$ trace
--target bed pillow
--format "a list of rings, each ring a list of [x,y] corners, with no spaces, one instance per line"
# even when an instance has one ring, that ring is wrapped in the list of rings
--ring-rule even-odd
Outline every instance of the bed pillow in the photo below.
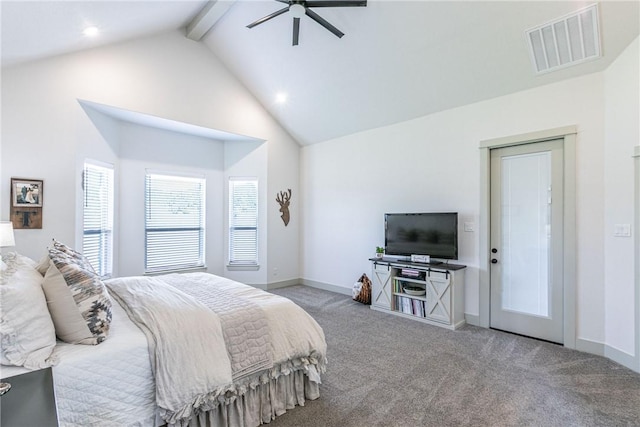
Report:
[[[112,315],[112,303],[106,288],[85,257],[62,244],[54,241],[53,247],[49,249],[49,264],[44,277],[43,288],[51,317],[55,326],[56,335],[63,341],[70,343],[96,345],[107,339]]]
[[[0,272],[0,345],[1,349],[0,362],[6,365],[24,366],[29,369],[39,369],[53,365],[54,361],[52,353],[56,343],[56,337],[53,323],[48,310],[45,298],[41,285],[43,278],[35,268],[35,261],[11,251],[2,258],[8,267]]]
[[[95,271],[86,257],[79,252],[58,241],[53,238],[53,248],[65,254],[74,260],[82,264],[87,269],[95,273]]]
[[[43,276],[45,275],[50,263],[49,257],[47,252],[36,265],[35,267],[38,272]]]

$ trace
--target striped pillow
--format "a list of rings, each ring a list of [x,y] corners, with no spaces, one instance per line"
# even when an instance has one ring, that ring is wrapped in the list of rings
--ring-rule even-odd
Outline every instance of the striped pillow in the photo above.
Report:
[[[48,252],[50,262],[46,272],[42,286],[47,300],[47,304],[53,321],[58,339],[70,343],[97,345],[107,338],[112,315],[111,308],[112,304],[106,288],[85,257],[62,243],[54,241],[54,245]]]

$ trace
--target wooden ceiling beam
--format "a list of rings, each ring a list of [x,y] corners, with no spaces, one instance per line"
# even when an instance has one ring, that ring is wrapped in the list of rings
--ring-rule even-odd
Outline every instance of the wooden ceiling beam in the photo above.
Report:
[[[200,41],[215,24],[229,9],[235,2],[237,0],[212,0],[207,2],[207,3],[194,19],[186,26],[186,37],[195,41]]]

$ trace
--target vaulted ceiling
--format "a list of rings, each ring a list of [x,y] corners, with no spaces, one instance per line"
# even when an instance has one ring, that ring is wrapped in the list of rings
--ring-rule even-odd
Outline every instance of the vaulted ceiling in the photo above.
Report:
[[[249,23],[285,7],[282,2],[269,0],[169,1],[1,1],[2,32],[2,67],[11,66],[23,62],[176,29],[185,29],[210,48],[299,143],[305,145],[403,121],[451,108],[603,70],[637,37],[640,31],[640,1],[603,1],[598,5],[602,58],[545,74],[536,74],[530,60],[525,30],[545,23],[593,3],[580,1],[429,1],[369,0],[366,7],[319,8],[314,10],[346,35],[340,39],[305,15],[301,18],[299,46],[292,46],[292,15],[285,13],[251,29],[245,28]],[[88,40],[79,34],[88,23],[102,29],[99,38]],[[275,98],[281,93],[287,94],[287,101],[279,104]]]

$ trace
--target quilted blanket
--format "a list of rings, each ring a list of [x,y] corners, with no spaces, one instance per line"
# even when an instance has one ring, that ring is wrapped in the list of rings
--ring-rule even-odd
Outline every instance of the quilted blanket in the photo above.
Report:
[[[258,305],[247,299],[238,298],[222,289],[212,285],[210,281],[194,280],[185,280],[183,275],[176,274],[162,276],[162,280],[200,302],[219,316],[223,335],[230,361],[233,381],[237,380],[273,366],[271,354],[270,337],[265,314]]]
[[[324,371],[326,347],[322,330],[306,312],[288,300],[230,280],[204,273],[192,273],[150,277],[131,277],[112,279],[106,283],[112,296],[122,305],[131,319],[147,336],[150,356],[156,382],[156,401],[161,417],[170,425],[186,425],[192,417],[231,401],[251,388],[294,370],[304,370],[310,380],[320,383],[320,373]]]

